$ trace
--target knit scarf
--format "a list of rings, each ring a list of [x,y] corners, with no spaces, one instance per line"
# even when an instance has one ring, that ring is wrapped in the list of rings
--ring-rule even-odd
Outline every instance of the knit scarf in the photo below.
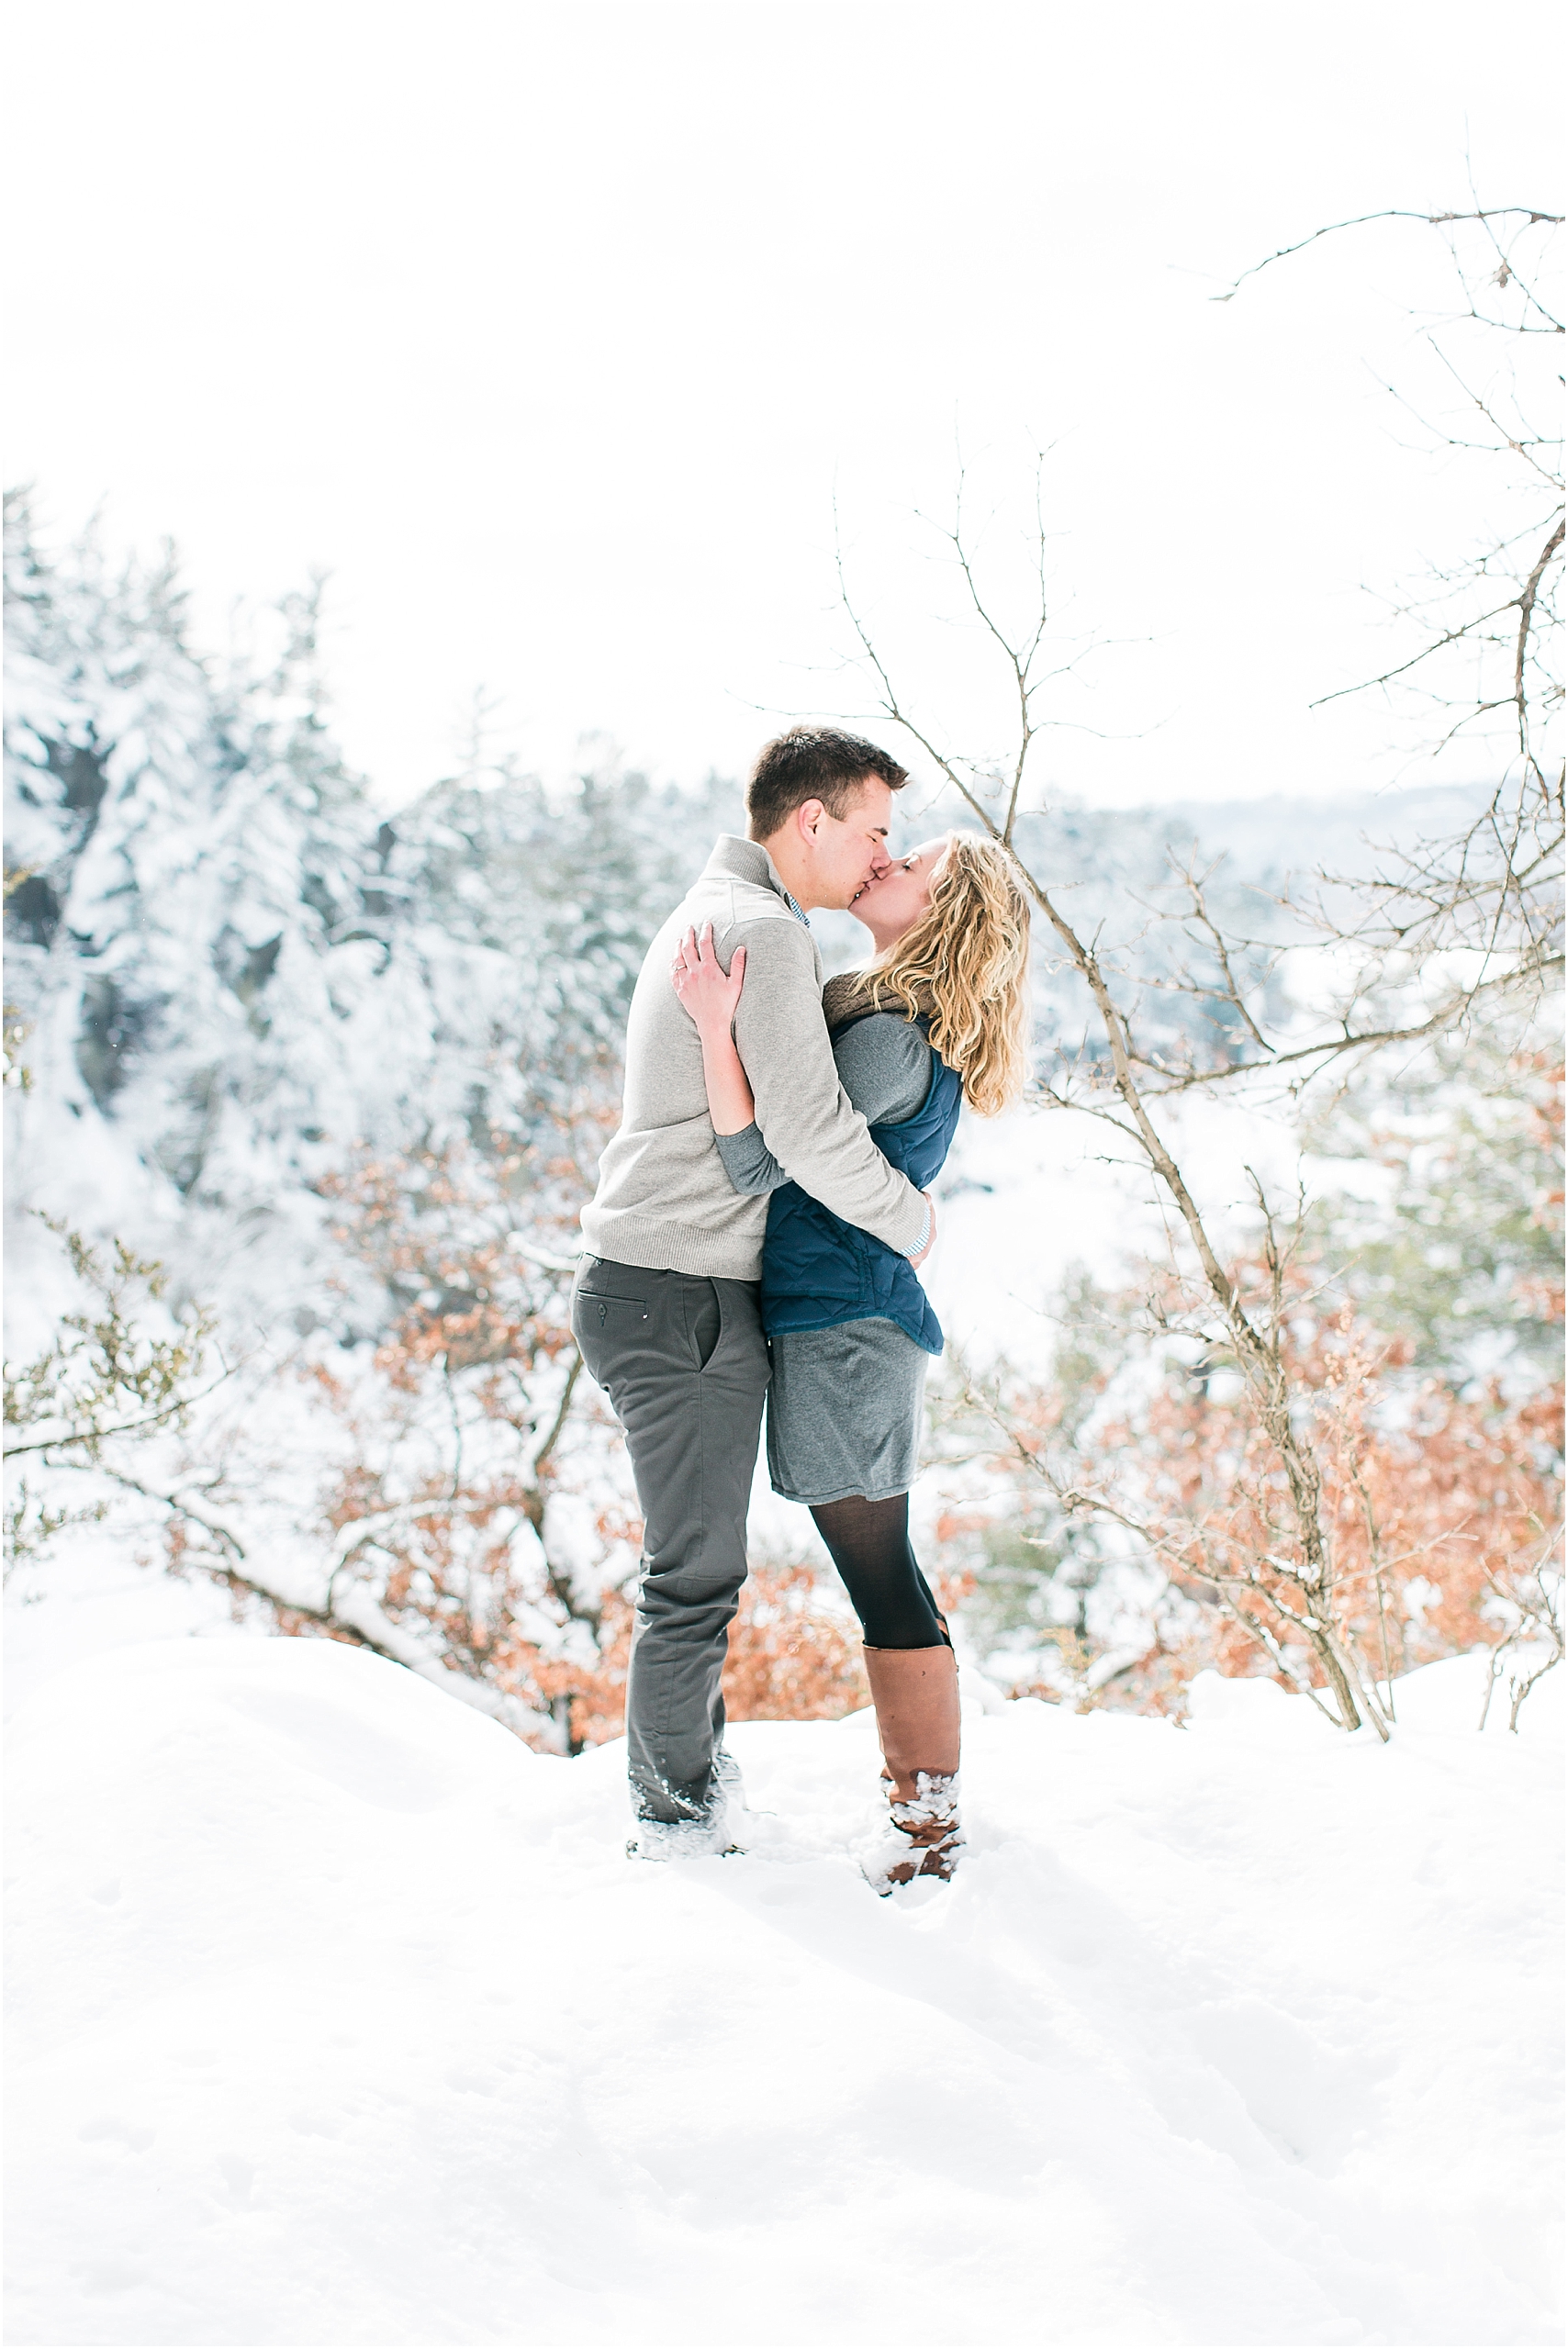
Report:
[[[897,1016],[908,1017],[903,1001],[884,989],[879,1006],[873,996],[874,973],[862,970],[851,970],[838,974],[825,983],[823,998],[823,1016],[831,1033],[858,1014],[879,1009]],[[930,1017],[936,1007],[927,990],[921,990],[916,997],[919,1012]]]

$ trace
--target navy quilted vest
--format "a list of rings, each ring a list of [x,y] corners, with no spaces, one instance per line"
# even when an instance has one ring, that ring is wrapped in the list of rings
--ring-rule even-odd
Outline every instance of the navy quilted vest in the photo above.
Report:
[[[846,1222],[791,1181],[771,1193],[763,1259],[760,1299],[763,1327],[769,1336],[790,1331],[823,1329],[870,1317],[890,1319],[928,1353],[940,1355],[945,1342],[939,1322],[908,1259],[874,1236]],[[957,1126],[962,1096],[961,1079],[934,1051],[931,1080],[923,1107],[902,1123],[873,1124],[869,1135],[884,1156],[919,1189],[928,1189],[945,1162]]]

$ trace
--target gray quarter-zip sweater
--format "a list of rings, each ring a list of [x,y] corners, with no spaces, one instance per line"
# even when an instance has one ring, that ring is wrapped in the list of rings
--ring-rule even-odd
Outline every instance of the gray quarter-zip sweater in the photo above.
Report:
[[[839,1080],[822,1009],[822,967],[814,938],[789,900],[766,848],[754,842],[721,834],[705,869],[650,945],[630,1006],[622,1124],[601,1158],[596,1196],[580,1215],[588,1249],[613,1261],[710,1277],[759,1279],[767,1199],[736,1192],[719,1155],[709,1113],[698,1033],[670,982],[676,945],[688,930],[711,922],[720,960],[727,969],[736,945],[745,945],[748,960],[734,1032],[754,1095],[761,1136],[790,1178],[840,1215],[905,1255],[918,1248],[928,1226],[926,1200],[878,1150]]]

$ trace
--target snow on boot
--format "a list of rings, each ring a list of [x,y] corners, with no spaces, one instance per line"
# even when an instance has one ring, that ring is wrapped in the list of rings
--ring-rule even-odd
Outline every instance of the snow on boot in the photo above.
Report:
[[[859,1857],[863,1874],[879,1895],[924,1875],[947,1880],[955,1874],[963,1840],[958,1813],[958,1777],[918,1773],[918,1792],[913,1801],[901,1802],[890,1792],[888,1824]]]
[[[732,1856],[740,1851],[729,1833],[724,1809],[722,1806],[713,1813],[700,1818],[673,1821],[639,1819],[624,1848],[627,1859],[657,1862],[701,1856]]]
[[[742,1773],[734,1758],[722,1746],[715,1751],[711,1776],[709,1807],[700,1817],[672,1821],[641,1818],[625,1847],[627,1858],[657,1861],[696,1856],[734,1856],[742,1851],[748,1814]]]
[[[889,1803],[888,1825],[860,1862],[867,1879],[880,1894],[922,1875],[951,1878],[962,1842],[958,1808],[960,1728],[957,1665],[952,1648],[944,1646],[913,1650],[865,1648],[865,1660],[877,1717]]]
[[[744,1778],[738,1762],[724,1746],[721,1745],[715,1751],[711,1768],[711,1787],[714,1801],[722,1800],[744,1812],[747,1807]]]

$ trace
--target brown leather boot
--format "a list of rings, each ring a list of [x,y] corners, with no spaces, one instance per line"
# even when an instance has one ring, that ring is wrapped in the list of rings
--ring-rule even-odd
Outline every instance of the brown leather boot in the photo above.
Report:
[[[864,1649],[883,1757],[890,1827],[862,1862],[868,1880],[882,1893],[920,1874],[948,1878],[954,1874],[962,1840],[958,1810],[960,1728],[957,1665],[952,1648],[943,1646],[913,1650]]]

